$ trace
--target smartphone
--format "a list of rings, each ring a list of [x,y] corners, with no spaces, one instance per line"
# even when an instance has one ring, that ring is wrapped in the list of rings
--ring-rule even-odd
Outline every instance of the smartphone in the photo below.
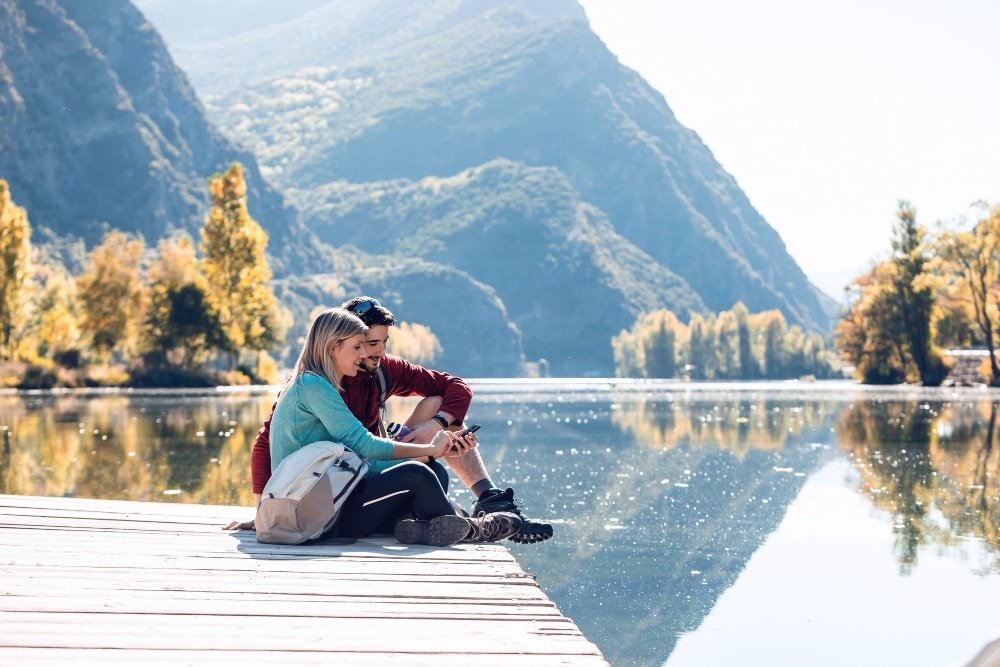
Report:
[[[460,431],[455,435],[462,437],[469,434],[474,433],[482,427],[478,424],[472,424],[467,428]]]

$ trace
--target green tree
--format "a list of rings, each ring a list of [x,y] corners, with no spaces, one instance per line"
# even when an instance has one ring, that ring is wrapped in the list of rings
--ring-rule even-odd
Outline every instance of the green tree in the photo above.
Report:
[[[929,260],[923,240],[924,230],[916,224],[916,210],[907,201],[900,201],[892,237],[893,261],[896,268],[894,283],[897,315],[901,318],[902,330],[909,353],[918,371],[920,380],[926,386],[939,386],[947,375],[948,368],[933,344],[932,323],[935,302],[934,291],[930,272],[927,265]]]
[[[228,353],[231,368],[235,366],[241,350],[265,350],[280,342],[283,335],[282,326],[283,317],[268,283],[271,275],[265,255],[267,235],[250,215],[246,204],[246,186],[241,165],[234,162],[224,174],[215,174],[209,182],[212,205],[201,232],[203,260],[201,264],[208,286],[209,303],[218,318],[224,336],[222,349]]]
[[[85,272],[77,278],[77,289],[82,313],[81,330],[88,337],[92,351],[98,360],[104,362],[108,361],[112,352],[118,349],[128,353],[136,337],[138,323],[143,321],[147,300],[147,290],[139,276],[139,266],[144,246],[141,239],[131,239],[124,233],[116,230],[108,233],[100,245],[94,248],[89,255]]]
[[[649,378],[672,378],[677,376],[676,351],[676,334],[674,329],[668,327],[665,321],[661,319],[654,327],[649,335],[645,337],[644,345],[645,359],[645,376]]]
[[[0,179],[0,359],[12,359],[15,355],[17,330],[23,325],[25,313],[24,287],[27,280],[31,255],[30,236],[30,227],[25,209],[16,205],[12,199],[7,181]]]
[[[203,361],[211,348],[220,346],[224,340],[217,313],[210,307],[207,292],[207,283],[198,270],[194,247],[189,237],[184,236],[176,240],[162,240],[159,245],[159,257],[150,270],[150,306],[146,322],[147,358],[155,364],[164,364],[193,368]]]
[[[741,302],[737,302],[732,309],[733,314],[736,321],[737,333],[737,345],[740,373],[740,378],[744,380],[754,380],[760,378],[760,363],[753,350],[753,339],[749,319],[749,312],[746,306]]]

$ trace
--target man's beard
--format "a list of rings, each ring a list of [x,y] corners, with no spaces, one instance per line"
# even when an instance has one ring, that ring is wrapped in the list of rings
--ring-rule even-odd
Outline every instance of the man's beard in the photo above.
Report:
[[[373,360],[370,358],[366,358],[361,361],[360,366],[361,370],[371,373],[376,371],[379,364],[379,360]]]

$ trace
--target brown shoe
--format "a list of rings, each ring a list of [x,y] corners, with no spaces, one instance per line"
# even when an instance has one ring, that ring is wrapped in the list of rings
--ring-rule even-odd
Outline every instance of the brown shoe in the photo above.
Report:
[[[466,543],[474,543],[495,542],[509,537],[519,531],[521,524],[521,519],[517,515],[507,512],[494,512],[467,519],[472,528],[469,533],[461,542]]]

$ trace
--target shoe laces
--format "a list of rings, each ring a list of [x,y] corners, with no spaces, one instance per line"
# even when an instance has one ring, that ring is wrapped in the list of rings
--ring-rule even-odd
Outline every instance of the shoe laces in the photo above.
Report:
[[[469,520],[473,528],[472,530],[471,541],[494,541],[508,530],[507,519],[499,517],[494,517],[481,511],[476,517]]]

